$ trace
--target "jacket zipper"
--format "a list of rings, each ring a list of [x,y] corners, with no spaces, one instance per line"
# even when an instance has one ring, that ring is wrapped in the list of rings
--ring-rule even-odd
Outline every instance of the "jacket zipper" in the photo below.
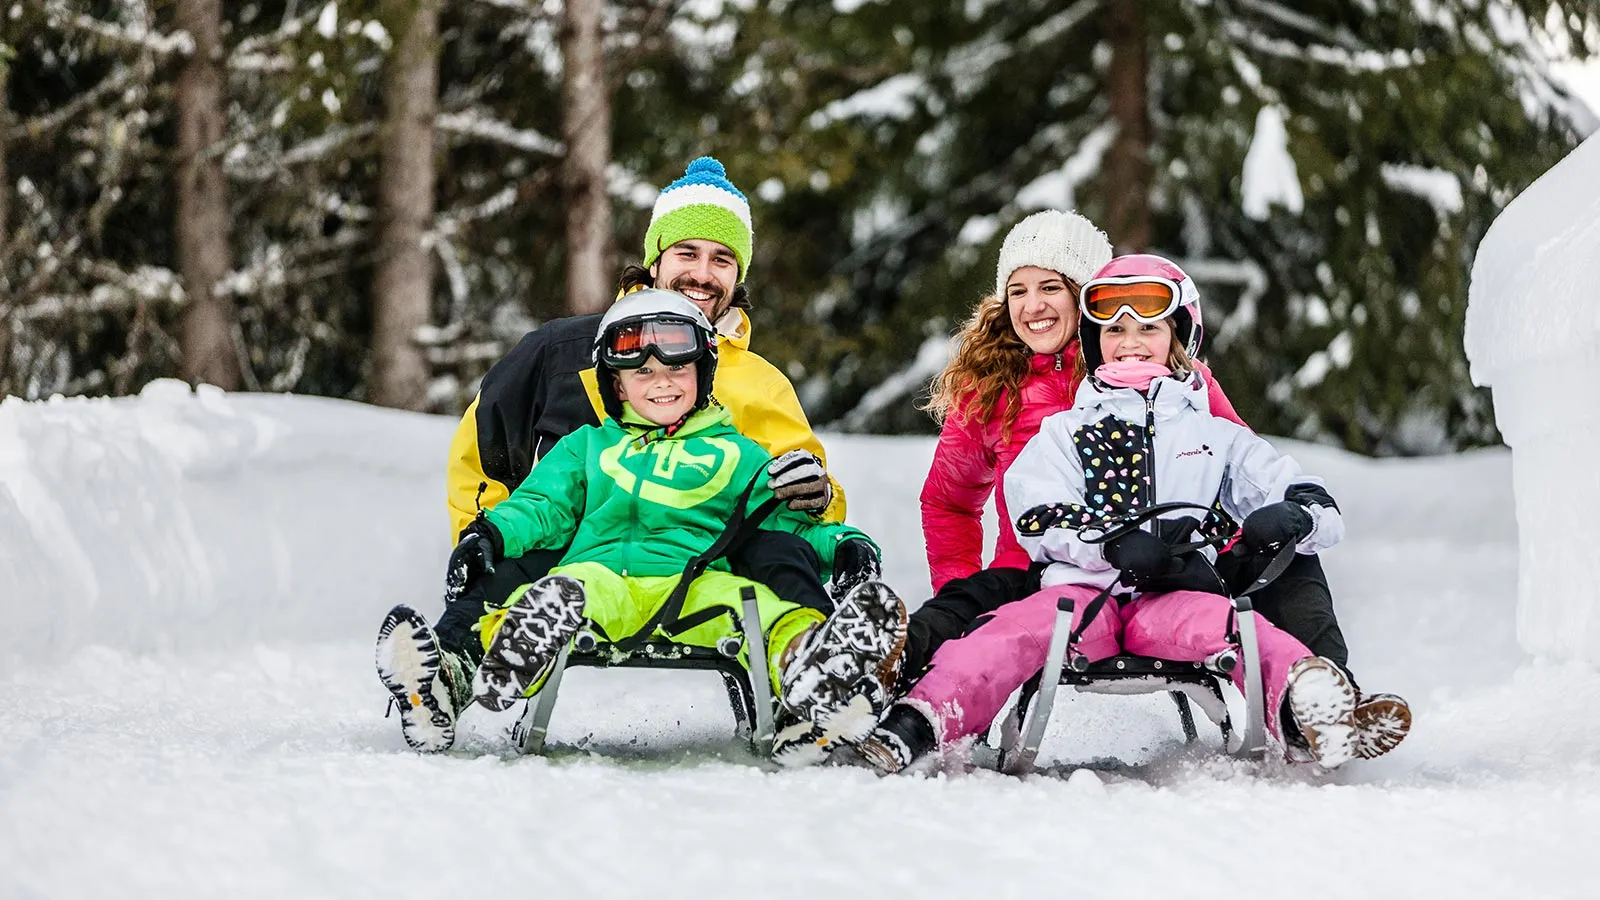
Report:
[[[1054,356],[1054,371],[1059,372],[1063,370],[1063,352],[1057,352]]]
[[[1156,393],[1159,389],[1159,383],[1152,386],[1146,397],[1146,459],[1148,495],[1144,506],[1154,506],[1158,501],[1156,494],[1155,472],[1156,458],[1154,451],[1155,428],[1154,407]]]

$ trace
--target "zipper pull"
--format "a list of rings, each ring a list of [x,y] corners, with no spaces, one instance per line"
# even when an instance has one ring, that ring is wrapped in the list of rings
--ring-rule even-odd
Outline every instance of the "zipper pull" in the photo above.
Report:
[[[1055,353],[1054,366],[1054,371],[1059,372],[1063,370],[1063,353],[1059,352]]]

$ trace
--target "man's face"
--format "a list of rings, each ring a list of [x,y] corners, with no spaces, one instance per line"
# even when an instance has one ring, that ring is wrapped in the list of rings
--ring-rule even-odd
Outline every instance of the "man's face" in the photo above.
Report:
[[[714,325],[731,304],[739,270],[737,259],[731,249],[722,244],[707,240],[689,239],[669,246],[649,269],[655,286],[676,291],[694,302]]]

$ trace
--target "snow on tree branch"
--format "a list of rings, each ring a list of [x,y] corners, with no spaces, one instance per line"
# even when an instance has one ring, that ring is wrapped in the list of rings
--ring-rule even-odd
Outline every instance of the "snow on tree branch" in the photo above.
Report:
[[[533,129],[519,129],[494,117],[482,109],[474,109],[456,113],[445,113],[436,117],[435,124],[438,129],[455,134],[501,143],[524,151],[558,157],[564,155],[564,148],[561,142],[552,139]]]
[[[1384,182],[1391,187],[1425,199],[1443,216],[1461,211],[1463,207],[1463,195],[1460,181],[1455,174],[1442,169],[1408,164],[1392,163],[1382,163],[1381,176]]]
[[[194,54],[194,41],[188,33],[183,31],[166,34],[138,22],[123,25],[104,21],[85,14],[72,12],[62,0],[48,0],[45,10],[52,26],[64,25],[117,44],[136,48],[162,56]]]
[[[1353,51],[1338,47],[1316,44],[1301,45],[1285,39],[1269,37],[1235,21],[1228,21],[1223,26],[1229,37],[1252,50],[1275,57],[1334,66],[1353,73],[1370,73],[1390,71],[1422,65],[1428,57],[1420,50],[1405,50],[1397,49],[1389,51],[1369,50]]]
[[[354,125],[333,127],[323,134],[296,146],[280,154],[274,155],[251,149],[248,138],[234,145],[224,156],[224,166],[229,177],[244,181],[258,182],[266,180],[293,166],[314,162],[326,158],[341,147],[374,134],[377,126],[372,121]]]
[[[275,48],[300,34],[319,14],[315,8],[285,21],[279,27],[270,33],[248,37],[241,41],[228,56],[227,67],[234,71],[287,71],[293,67],[293,60],[276,52]]]
[[[92,88],[78,95],[68,102],[48,113],[23,122],[16,123],[4,133],[4,139],[7,143],[48,135],[86,109],[96,107],[104,99],[121,90],[131,82],[137,70],[133,67],[119,64],[104,78]]]
[[[1269,0],[1239,0],[1241,6],[1248,8],[1275,22],[1354,53],[1372,52],[1370,48],[1344,27],[1328,25],[1310,16]]]
[[[142,265],[128,273],[109,263],[91,264],[92,273],[103,279],[85,294],[66,294],[46,295],[12,313],[20,321],[32,321],[129,308],[148,303],[182,304],[187,299],[178,274],[164,267]]]

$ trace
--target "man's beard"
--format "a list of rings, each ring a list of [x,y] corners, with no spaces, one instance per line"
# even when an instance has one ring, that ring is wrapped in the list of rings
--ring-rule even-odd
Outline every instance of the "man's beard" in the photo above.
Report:
[[[714,327],[716,322],[727,310],[731,303],[727,292],[716,282],[700,282],[690,275],[684,274],[674,279],[668,288],[682,294],[686,288],[699,290],[712,294],[711,306],[713,313],[707,317]]]

